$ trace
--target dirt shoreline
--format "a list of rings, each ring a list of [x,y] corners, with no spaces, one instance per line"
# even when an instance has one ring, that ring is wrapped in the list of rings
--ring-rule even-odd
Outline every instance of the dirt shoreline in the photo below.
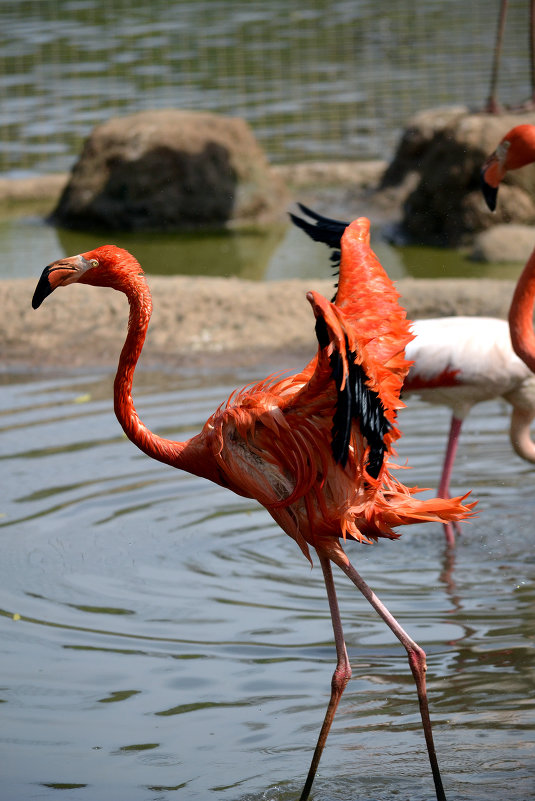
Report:
[[[304,295],[312,288],[331,298],[334,282],[296,279],[278,282],[254,282],[232,278],[174,277],[148,276],[154,303],[154,312],[139,367],[148,368],[212,369],[297,366],[315,352],[314,318]],[[0,372],[115,366],[125,336],[128,313],[127,301],[120,293],[78,285],[56,291],[36,312],[30,306],[37,279],[1,280],[3,313],[0,317]],[[393,218],[401,203],[396,192],[380,205],[371,202],[369,194],[385,167],[384,162],[346,162],[297,165],[276,168],[297,198],[324,213],[347,220],[365,203],[368,215],[376,221]],[[506,317],[514,286],[512,281],[467,279],[405,279],[395,282],[410,319],[452,315],[470,315]],[[58,175],[24,180],[0,180],[0,207],[5,215],[26,213],[29,205],[37,204],[41,213],[51,209],[68,176]]]
[[[143,368],[182,367],[190,369],[252,367],[270,363],[285,368],[309,357],[315,351],[314,319],[305,295],[312,288],[331,298],[333,291],[332,281],[292,280],[269,283],[259,283],[232,278],[209,278],[148,276],[153,296],[154,310],[140,364]],[[37,311],[31,308],[36,279],[2,280],[3,314],[0,320],[0,349],[2,370],[80,367],[114,367],[127,330],[128,306],[123,294],[105,289],[76,285],[57,290]],[[463,314],[506,318],[514,286],[513,281],[465,279],[401,279],[395,283],[410,319]]]

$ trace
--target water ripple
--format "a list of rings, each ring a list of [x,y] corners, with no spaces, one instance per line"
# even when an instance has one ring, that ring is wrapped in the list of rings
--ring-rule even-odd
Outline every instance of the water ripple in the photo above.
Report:
[[[109,398],[109,374],[16,381],[0,388],[3,499],[1,508],[0,625],[3,647],[2,707],[5,723],[0,741],[6,767],[1,799],[40,798],[38,788],[76,789],[76,797],[100,801],[174,797],[179,790],[200,801],[215,791],[220,799],[294,798],[304,776],[327,701],[334,658],[331,626],[320,569],[310,567],[294,544],[255,503],[148,460],[120,435]],[[358,569],[428,653],[428,693],[447,790],[470,801],[486,801],[489,795],[524,801],[533,764],[534,587],[532,471],[510,451],[506,409],[490,403],[466,422],[455,472],[455,492],[475,487],[479,516],[466,526],[454,557],[445,554],[440,527],[429,525],[407,529],[400,541],[347,547]],[[316,793],[325,798],[429,797],[430,784],[414,686],[403,649],[349,582],[336,578],[353,676],[340,706],[318,781]],[[139,402],[150,426],[160,431],[193,432],[242,378],[210,384],[190,376],[182,392],[177,377],[141,374]],[[410,482],[431,487],[437,482],[448,425],[448,414],[415,403],[400,416],[404,434],[398,459],[412,464]]]

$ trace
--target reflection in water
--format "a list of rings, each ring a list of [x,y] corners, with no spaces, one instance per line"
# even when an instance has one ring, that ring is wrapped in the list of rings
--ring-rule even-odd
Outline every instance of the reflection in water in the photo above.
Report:
[[[327,700],[335,655],[320,567],[311,570],[292,541],[280,532],[264,510],[217,487],[149,460],[121,436],[111,405],[111,374],[78,375],[45,378],[8,377],[0,390],[0,425],[3,498],[1,507],[0,622],[3,649],[1,698],[4,723],[0,737],[3,767],[2,800],[40,798],[46,789],[71,789],[74,797],[93,801],[163,799],[291,799],[300,789]],[[348,545],[359,570],[428,654],[429,695],[441,765],[449,797],[485,801],[490,797],[526,801],[533,789],[533,611],[535,604],[533,541],[533,470],[510,451],[506,410],[492,402],[468,419],[455,468],[454,491],[474,490],[480,516],[465,525],[455,555],[446,555],[441,526],[407,528],[400,541],[371,547]],[[353,671],[323,761],[315,794],[323,798],[429,798],[432,787],[410,672],[402,648],[343,576],[336,580]],[[204,379],[141,372],[137,384],[138,407],[149,426],[179,439],[193,433],[234,387],[252,376]],[[430,487],[437,483],[448,424],[448,411],[414,404],[402,412],[399,461],[412,464],[412,483]]]
[[[281,241],[287,225],[283,223],[238,232],[229,230],[190,232],[116,232],[81,232],[57,229],[58,239],[64,254],[73,254],[93,249],[96,243],[103,243],[113,239],[113,243],[134,253],[147,273],[159,275],[235,276],[252,280],[262,280],[271,256]]]

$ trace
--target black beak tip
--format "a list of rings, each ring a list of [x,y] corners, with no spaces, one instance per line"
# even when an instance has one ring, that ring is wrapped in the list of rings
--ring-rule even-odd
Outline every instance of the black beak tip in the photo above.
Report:
[[[32,298],[32,300],[31,304],[33,309],[38,309],[41,304],[43,299],[37,289],[36,289]]]
[[[50,284],[48,276],[48,269],[46,269],[41,276],[34,292],[32,299],[32,308],[37,309],[53,290]]]
[[[497,198],[498,188],[490,186],[485,180],[483,171],[480,175],[480,183],[482,192],[488,207],[491,211],[495,211],[496,207],[496,202]]]

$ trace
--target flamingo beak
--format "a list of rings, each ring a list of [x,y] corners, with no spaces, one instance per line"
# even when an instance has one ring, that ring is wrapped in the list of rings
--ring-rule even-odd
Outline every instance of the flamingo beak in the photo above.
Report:
[[[59,286],[67,285],[78,281],[83,273],[92,266],[91,263],[81,256],[76,256],[71,258],[61,259],[47,266],[43,271],[40,277],[32,299],[32,308],[37,309],[48,296]]]
[[[510,144],[507,140],[503,140],[493,153],[486,159],[481,170],[480,179],[481,189],[488,207],[491,211],[495,211],[497,198],[498,188],[507,171],[506,164],[507,154]]]
[[[480,174],[480,186],[485,200],[488,207],[491,211],[495,211],[496,207],[498,188],[498,186],[493,186],[486,181],[486,169],[484,166]]]

